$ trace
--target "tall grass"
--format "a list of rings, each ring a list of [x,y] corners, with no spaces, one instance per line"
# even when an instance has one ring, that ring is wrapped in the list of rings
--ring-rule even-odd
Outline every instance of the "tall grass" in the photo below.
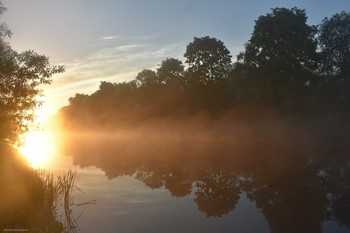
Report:
[[[61,175],[58,179],[60,195],[57,200],[62,200],[61,204],[63,205],[64,213],[65,219],[64,217],[65,229],[69,232],[76,232],[77,226],[76,220],[73,215],[71,207],[75,204],[74,200],[74,196],[72,194],[74,186],[75,188],[75,183],[76,171],[68,170],[68,172],[62,176]]]
[[[77,224],[72,212],[72,206],[74,205],[73,190],[75,186],[76,171],[69,170],[65,173],[56,177],[51,173],[44,170],[37,170],[29,167],[21,162],[16,151],[6,148],[0,148],[0,186],[1,190],[0,195],[0,233],[5,229],[24,229],[30,232],[50,232],[54,233],[63,232],[77,232]]]
[[[33,188],[32,192],[36,198],[38,198],[36,205],[39,209],[34,209],[35,213],[40,219],[41,222],[33,221],[37,226],[32,226],[31,230],[37,230],[47,232],[77,232],[77,223],[72,213],[72,208],[75,204],[73,194],[73,190],[75,186],[76,171],[69,170],[55,179],[52,173],[47,172],[43,170],[32,170],[33,174],[32,176],[33,180]],[[63,213],[59,213],[61,209]]]

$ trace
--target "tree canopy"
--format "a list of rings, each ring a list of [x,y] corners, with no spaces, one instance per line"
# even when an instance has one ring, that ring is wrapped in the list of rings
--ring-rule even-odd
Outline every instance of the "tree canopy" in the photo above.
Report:
[[[159,68],[155,70],[145,69],[138,73],[133,81],[117,84],[102,82],[99,90],[88,96],[77,95],[71,99],[70,103],[82,103],[68,106],[61,111],[78,126],[81,119],[87,119],[89,126],[94,125],[98,127],[106,124],[115,127],[126,125],[137,125],[159,119],[174,118],[180,121],[185,120],[196,114],[207,114],[213,117],[220,117],[226,113],[242,114],[242,118],[257,119],[260,115],[272,113],[290,117],[295,116],[305,118],[326,115],[336,115],[335,118],[343,117],[349,114],[350,82],[344,82],[344,76],[347,72],[347,68],[349,48],[349,13],[342,12],[324,20],[318,27],[307,24],[307,16],[305,10],[297,8],[273,8],[270,13],[260,16],[255,22],[254,30],[251,37],[245,46],[245,50],[239,55],[237,63],[232,63],[230,52],[221,40],[207,36],[199,38],[195,37],[186,47],[184,55],[186,66],[177,58],[167,58],[160,63]],[[102,108],[105,110],[96,114],[89,114],[97,108]],[[335,76],[343,78],[334,80]]]
[[[316,41],[314,37],[317,29],[313,26],[306,25],[307,17],[305,11],[297,8],[288,9],[286,8],[274,8],[271,13],[264,16],[260,16],[256,22],[251,38],[245,46],[245,51],[239,57],[244,63],[254,67],[271,70],[278,73],[299,73],[304,69],[312,69],[312,65],[316,58]]]
[[[0,142],[3,143],[5,141],[12,143],[16,142],[18,134],[25,132],[29,124],[33,119],[34,115],[32,111],[42,103],[37,98],[41,91],[40,84],[50,84],[52,75],[63,71],[65,69],[61,66],[52,66],[49,62],[49,58],[30,50],[22,52],[18,52],[12,49],[9,43],[5,39],[12,34],[4,22],[0,26]],[[0,9],[0,14],[4,13],[5,9],[1,4]]]
[[[186,62],[189,66],[188,71],[192,79],[196,79],[200,83],[205,85],[217,83],[224,79],[228,77],[230,70],[231,66],[231,56],[229,51],[221,40],[207,36],[200,38],[195,37],[193,42],[188,44],[184,55],[186,59]]]
[[[157,74],[161,83],[166,84],[176,81],[184,76],[184,66],[180,60],[173,58],[168,58],[162,61],[160,66],[157,70]]]
[[[343,77],[348,79],[350,74],[350,13],[343,11],[342,12],[334,15],[330,18],[325,18],[319,26],[319,44],[321,51],[322,57],[323,57],[322,61],[324,65],[323,70],[327,73],[335,75],[339,75]]]

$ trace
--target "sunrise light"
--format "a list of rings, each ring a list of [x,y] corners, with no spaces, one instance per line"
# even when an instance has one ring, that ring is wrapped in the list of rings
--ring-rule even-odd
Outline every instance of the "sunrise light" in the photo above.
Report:
[[[50,161],[53,155],[53,151],[52,146],[51,137],[49,133],[42,131],[33,131],[35,132],[30,132],[24,135],[23,140],[23,144],[19,149],[23,156],[29,164],[31,166],[34,168],[43,168],[50,163]]]

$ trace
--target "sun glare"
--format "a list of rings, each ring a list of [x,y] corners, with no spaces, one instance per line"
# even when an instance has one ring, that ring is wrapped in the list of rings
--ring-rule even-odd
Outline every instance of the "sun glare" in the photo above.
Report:
[[[50,138],[51,138],[49,134],[43,131],[37,131],[33,132],[30,132],[25,135],[23,140],[23,144],[19,149],[19,150],[22,154],[29,164],[31,166],[35,168],[44,168],[49,163],[53,153],[52,148],[51,142]]]

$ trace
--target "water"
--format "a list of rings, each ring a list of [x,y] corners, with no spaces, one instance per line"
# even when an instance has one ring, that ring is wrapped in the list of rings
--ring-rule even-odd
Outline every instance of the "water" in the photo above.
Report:
[[[126,136],[89,134],[83,135],[66,136],[61,153],[65,154],[52,170],[58,171],[72,167],[77,170],[76,184],[84,193],[76,190],[75,199],[77,203],[97,199],[97,204],[86,206],[78,206],[73,209],[75,216],[79,216],[78,225],[82,232],[269,232],[350,232],[350,174],[349,157],[340,150],[339,144],[319,143],[315,144],[296,141],[292,142],[270,141],[259,140],[247,142],[218,139],[198,138],[191,140],[174,137],[149,137],[130,135]],[[334,150],[338,148],[337,154],[329,154],[330,150]]]
[[[235,210],[221,218],[217,217],[213,217],[209,218],[204,214],[198,211],[197,207],[193,201],[194,197],[193,194],[180,198],[173,198],[165,188],[155,189],[151,189],[141,182],[131,177],[127,176],[111,180],[107,180],[102,176],[97,177],[95,173],[87,173],[78,176],[77,183],[85,183],[88,196],[84,195],[78,195],[77,199],[93,198],[97,198],[99,204],[87,207],[79,222],[82,232],[177,232],[228,232],[246,230],[243,232],[268,232],[268,227],[262,215],[248,199],[243,195]],[[251,225],[243,219],[247,218],[254,219],[255,225]],[[86,180],[91,180],[91,182],[87,182]],[[92,179],[91,176],[96,176]]]

